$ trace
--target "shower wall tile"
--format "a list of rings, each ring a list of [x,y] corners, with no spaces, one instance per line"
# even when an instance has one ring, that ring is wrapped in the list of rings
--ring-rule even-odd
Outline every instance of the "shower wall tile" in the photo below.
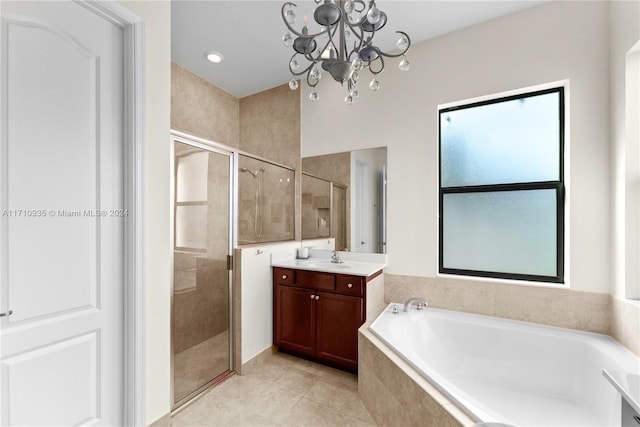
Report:
[[[300,170],[300,92],[291,90],[286,84],[239,99],[240,123],[240,149],[266,159]]]
[[[175,63],[171,63],[171,128],[183,132],[235,148],[240,148],[240,102],[237,98]]]
[[[421,297],[435,308],[473,313],[586,331],[606,334],[610,333],[610,318],[611,304],[608,294],[593,293],[538,286],[515,285],[479,280],[468,280],[453,278],[445,278],[421,277],[385,274],[385,302],[401,303],[412,297]]]

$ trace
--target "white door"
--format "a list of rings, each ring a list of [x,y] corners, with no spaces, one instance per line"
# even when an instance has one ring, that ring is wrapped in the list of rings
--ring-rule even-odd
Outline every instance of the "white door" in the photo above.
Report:
[[[0,76],[1,99],[0,116],[0,278],[1,282],[0,321],[0,425],[122,425],[123,419],[123,219],[128,213],[123,211],[123,31],[85,5],[69,1],[43,2],[2,2]]]

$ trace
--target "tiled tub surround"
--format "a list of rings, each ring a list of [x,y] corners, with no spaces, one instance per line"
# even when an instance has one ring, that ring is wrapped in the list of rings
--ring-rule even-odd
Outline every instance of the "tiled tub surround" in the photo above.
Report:
[[[390,306],[370,325],[369,330],[405,360],[453,402],[473,418],[482,422],[497,422],[521,426],[556,426],[617,425],[620,418],[620,397],[603,375],[602,370],[640,375],[640,358],[608,336],[491,317],[430,308],[422,311],[414,310],[393,314]],[[404,401],[398,396],[399,403],[411,406],[411,401]]]
[[[591,332],[609,334],[609,324],[610,299],[608,294],[591,293],[551,287],[516,285],[470,279],[420,277],[385,274],[385,302],[404,301],[412,297],[422,297],[431,307],[531,322]]]

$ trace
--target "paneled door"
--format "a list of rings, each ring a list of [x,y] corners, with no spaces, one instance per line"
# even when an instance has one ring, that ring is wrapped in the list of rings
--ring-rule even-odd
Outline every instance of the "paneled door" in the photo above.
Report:
[[[124,219],[129,213],[123,209],[123,116],[123,30],[86,5],[69,1],[19,2],[2,1],[0,76],[1,91],[0,130],[0,313],[0,425],[123,425],[123,315]]]

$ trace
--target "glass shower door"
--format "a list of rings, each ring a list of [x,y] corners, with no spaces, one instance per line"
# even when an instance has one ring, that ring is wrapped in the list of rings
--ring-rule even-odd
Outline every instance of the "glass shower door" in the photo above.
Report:
[[[174,409],[226,376],[231,371],[230,328],[230,274],[227,264],[231,249],[231,175],[233,158],[231,153],[195,144],[174,137],[175,158],[174,195],[174,271],[171,327],[172,331],[173,399],[172,405]]]

